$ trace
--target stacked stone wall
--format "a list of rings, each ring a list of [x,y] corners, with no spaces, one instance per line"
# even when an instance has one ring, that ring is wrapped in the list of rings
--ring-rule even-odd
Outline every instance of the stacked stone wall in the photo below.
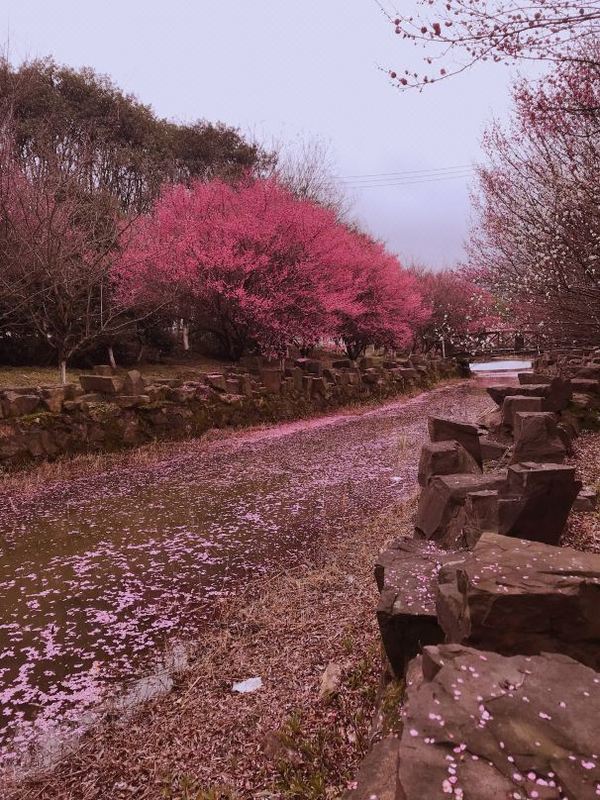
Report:
[[[14,387],[0,391],[0,465],[7,469],[19,468],[33,462],[81,453],[114,451],[155,441],[196,437],[213,428],[239,427],[299,418],[347,405],[387,399],[433,385],[436,381],[459,375],[459,366],[453,360],[432,360],[416,356],[409,359],[364,358],[358,362],[342,359],[326,361],[307,359],[269,362],[257,357],[246,358],[237,366],[222,372],[200,372],[192,379],[146,379],[138,372],[118,373],[107,366],[97,367],[92,374],[80,376],[80,385],[25,387]]]

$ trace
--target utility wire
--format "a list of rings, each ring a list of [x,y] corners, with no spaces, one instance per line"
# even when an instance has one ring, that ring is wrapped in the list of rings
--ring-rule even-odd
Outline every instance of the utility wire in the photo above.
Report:
[[[346,184],[344,188],[351,189],[378,188],[386,188],[390,187],[416,185],[437,182],[442,182],[450,180],[466,180],[472,177],[474,173],[473,171],[467,172],[435,177],[427,177],[415,179],[409,179],[389,180],[386,182],[367,182],[351,184]]]
[[[391,172],[364,174],[360,174],[341,176],[336,177],[337,180],[345,181],[350,180],[350,181],[375,178],[402,177],[417,176],[426,174],[441,174],[454,171],[461,171],[467,169],[471,170],[474,169],[473,164],[464,164],[460,165],[438,168],[434,168],[414,170],[407,170],[395,172]]]

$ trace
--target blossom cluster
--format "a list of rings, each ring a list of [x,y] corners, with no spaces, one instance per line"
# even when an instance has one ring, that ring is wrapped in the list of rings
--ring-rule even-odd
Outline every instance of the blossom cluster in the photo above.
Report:
[[[121,300],[131,305],[165,304],[173,318],[184,319],[191,329],[215,336],[226,356],[236,359],[249,350],[281,356],[290,345],[308,349],[324,338],[341,341],[351,357],[359,355],[370,344],[392,348],[405,346],[429,314],[416,278],[380,243],[338,220],[334,212],[312,201],[299,198],[275,180],[249,178],[233,186],[218,180],[166,187],[150,213],[136,220],[114,272]]]

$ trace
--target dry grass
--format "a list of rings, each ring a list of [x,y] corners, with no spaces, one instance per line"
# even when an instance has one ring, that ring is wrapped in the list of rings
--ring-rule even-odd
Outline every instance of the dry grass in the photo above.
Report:
[[[60,383],[60,379],[58,369],[54,367],[22,367],[0,366],[0,389],[4,389],[14,387],[29,387],[34,388],[43,385],[52,385]],[[79,374],[84,374],[85,370],[70,369],[67,372],[67,378],[68,382],[77,383]]]
[[[0,490],[5,494],[18,493],[22,495],[29,495],[56,482],[66,482],[110,470],[126,469],[154,463],[159,457],[173,454],[174,441],[153,442],[130,450],[125,450],[113,453],[90,453],[64,457],[52,462],[33,463],[22,470],[2,473],[0,466]],[[233,431],[216,430],[207,432],[202,438],[208,442],[228,435],[232,435]]]
[[[230,366],[230,362],[199,356],[195,356],[190,359],[161,364],[142,364],[136,367],[145,377],[186,379],[194,377],[200,371],[221,371]],[[22,367],[0,366],[0,389],[15,387],[29,387],[33,388],[43,385],[51,385],[60,383],[57,367]],[[79,375],[89,373],[91,369],[82,369],[68,368],[67,377],[68,382],[78,383]]]
[[[591,552],[600,553],[600,506],[594,512],[582,513],[574,513],[570,516],[565,534],[562,541],[564,545]],[[585,432],[575,441],[575,451],[573,460],[577,467],[577,476],[583,481],[584,485],[596,489],[600,494],[600,432]]]
[[[172,693],[144,704],[125,719],[109,721],[93,730],[53,771],[17,785],[3,787],[5,800],[118,800],[122,798],[141,800],[242,800],[265,798],[293,800],[329,800],[342,796],[368,746],[370,722],[374,710],[380,675],[379,642],[374,612],[376,589],[372,574],[373,560],[388,538],[410,530],[414,504],[408,503],[383,513],[363,530],[341,531],[337,539],[323,544],[304,566],[254,586],[236,600],[223,605],[211,630],[197,644],[191,669],[179,677]],[[339,692],[327,701],[318,696],[323,669],[332,661],[343,666],[343,677]],[[265,686],[255,693],[243,695],[231,693],[232,682],[260,675]]]

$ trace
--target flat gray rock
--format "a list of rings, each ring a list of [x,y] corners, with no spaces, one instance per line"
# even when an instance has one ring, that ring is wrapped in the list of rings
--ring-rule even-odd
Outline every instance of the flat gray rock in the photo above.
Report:
[[[479,440],[479,430],[478,426],[466,421],[458,420],[437,416],[430,416],[428,419],[428,429],[431,442],[456,441],[470,454],[481,468],[482,463],[481,450]]]
[[[452,552],[441,550],[432,543],[421,540],[405,538],[395,542],[378,557],[375,567],[375,578],[381,594],[377,608],[377,617],[386,656],[394,674],[399,677],[403,675],[409,661],[419,653],[423,645],[443,642],[444,635],[437,621],[436,609],[437,579],[441,566],[461,556]]]
[[[436,541],[441,547],[454,549],[463,545],[462,539],[464,523],[464,506],[468,494],[485,490],[499,490],[505,486],[507,474],[505,469],[484,474],[462,474],[433,477],[428,486],[422,490],[419,501],[416,524],[417,531],[426,539]]]
[[[562,655],[554,654],[507,657],[458,645],[425,647],[422,663],[423,680],[407,687],[407,702],[403,710],[404,724],[399,746],[397,778],[389,771],[389,781],[397,793],[386,795],[404,800],[597,800],[600,781],[600,676],[594,671]]]
[[[460,562],[448,563],[440,568],[437,606],[438,620],[449,642],[461,643],[506,655],[519,654],[531,655],[543,652],[555,652],[567,655],[595,669],[600,669],[600,555],[523,540],[518,540],[491,533],[484,533],[475,546]]]

